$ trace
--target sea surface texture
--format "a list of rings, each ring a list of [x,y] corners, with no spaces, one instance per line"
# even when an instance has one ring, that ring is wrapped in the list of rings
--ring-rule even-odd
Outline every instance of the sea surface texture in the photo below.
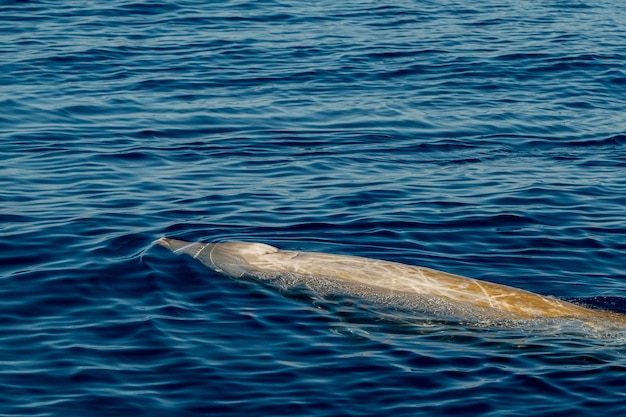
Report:
[[[592,329],[541,323],[495,327],[429,317],[412,320],[390,306],[372,306],[354,298],[282,293],[256,282],[231,280],[151,242],[163,236],[192,241],[256,240],[285,249],[363,256],[429,267],[617,311],[626,312],[626,2],[619,0],[447,0],[347,1],[42,0],[0,1],[0,414],[7,417],[336,416],[626,416],[626,330],[599,334]]]

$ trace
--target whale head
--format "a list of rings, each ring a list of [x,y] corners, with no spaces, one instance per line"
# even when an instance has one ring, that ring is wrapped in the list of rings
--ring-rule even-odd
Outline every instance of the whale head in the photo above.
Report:
[[[260,266],[267,264],[267,255],[278,253],[279,249],[263,243],[231,241],[232,242],[211,243],[187,242],[175,239],[165,238],[161,238],[154,242],[171,250],[177,254],[186,254],[198,260],[208,267],[220,273],[223,273],[232,277],[241,277],[245,275],[253,275],[258,276],[260,271]]]

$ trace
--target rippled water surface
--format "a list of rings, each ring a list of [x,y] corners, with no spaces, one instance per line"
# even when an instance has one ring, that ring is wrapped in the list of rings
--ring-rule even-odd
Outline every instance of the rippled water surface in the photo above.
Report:
[[[205,241],[234,239],[265,242],[282,248],[356,255],[430,267],[626,312],[626,116],[626,4],[618,0],[422,1],[223,1],[31,1],[0,2],[0,414],[4,416],[199,416],[207,415],[360,416],[477,416],[623,415],[626,410],[626,335],[618,333],[595,337],[578,329],[562,329],[544,325],[496,328],[433,320],[410,321],[353,300],[284,295],[252,282],[236,282],[151,244],[159,236]]]

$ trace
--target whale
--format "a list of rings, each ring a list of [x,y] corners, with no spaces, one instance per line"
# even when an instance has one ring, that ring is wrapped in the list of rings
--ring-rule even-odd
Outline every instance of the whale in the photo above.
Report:
[[[399,309],[416,311],[478,323],[509,323],[533,320],[560,319],[577,321],[595,328],[601,323],[610,323],[626,330],[626,314],[597,309],[501,284],[466,277],[424,267],[356,256],[285,250],[263,243],[232,241],[212,243],[192,242],[163,237],[153,242],[170,250],[177,255],[187,255],[220,274],[236,279],[246,279],[258,281],[286,292],[304,290],[323,296],[333,295],[355,297],[370,302],[394,307]]]

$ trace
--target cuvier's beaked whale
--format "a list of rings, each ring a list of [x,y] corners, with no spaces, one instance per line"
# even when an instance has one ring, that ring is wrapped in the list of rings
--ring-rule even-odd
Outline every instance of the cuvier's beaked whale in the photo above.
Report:
[[[235,242],[210,243],[190,242],[167,238],[162,238],[154,241],[178,254],[186,254],[198,260],[211,269],[234,278],[247,277],[275,284],[283,289],[302,286],[322,294],[341,294],[360,297],[366,300],[390,304],[472,320],[501,321],[530,320],[546,318],[560,318],[576,320],[594,326],[602,322],[626,326],[626,315],[589,308],[558,299],[503,285],[464,277],[423,267],[406,265],[399,263],[353,256],[283,250],[261,243]]]

